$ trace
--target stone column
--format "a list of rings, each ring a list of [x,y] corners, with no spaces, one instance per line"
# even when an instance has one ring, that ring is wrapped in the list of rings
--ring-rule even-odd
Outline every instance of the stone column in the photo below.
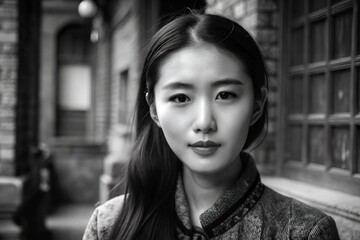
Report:
[[[114,129],[110,135],[108,144],[109,150],[108,154],[104,160],[104,171],[100,179],[100,202],[103,203],[110,198],[120,194],[124,194],[124,185],[121,178],[125,173],[125,165],[129,158],[130,132],[128,127],[123,127],[119,126]],[[114,189],[115,185],[117,187]]]

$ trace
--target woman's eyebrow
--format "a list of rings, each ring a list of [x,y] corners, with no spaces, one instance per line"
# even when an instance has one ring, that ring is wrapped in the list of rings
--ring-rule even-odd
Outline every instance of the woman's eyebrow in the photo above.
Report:
[[[165,84],[167,85],[163,86],[163,89],[167,89],[171,90],[178,89],[194,89],[194,86],[192,84],[180,82],[172,82],[174,83]]]
[[[180,89],[187,89],[191,90],[195,88],[193,84],[181,82],[174,82],[167,84],[164,87],[163,85],[163,89],[171,90]],[[233,79],[221,79],[211,84],[211,87],[220,87],[226,85],[244,85],[244,83],[239,80]]]
[[[244,85],[244,83],[239,80],[233,79],[221,79],[223,80],[219,80],[213,83],[212,82],[212,87],[218,87],[226,85]]]

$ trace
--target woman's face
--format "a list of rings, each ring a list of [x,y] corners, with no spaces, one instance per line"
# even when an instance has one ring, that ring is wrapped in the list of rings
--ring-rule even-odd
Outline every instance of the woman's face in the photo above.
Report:
[[[155,105],[151,107],[157,116],[155,120],[162,129],[169,146],[182,162],[185,168],[195,173],[208,174],[216,174],[231,169],[239,158],[239,154],[243,147],[247,137],[254,104],[254,96],[252,82],[246,71],[243,63],[230,54],[212,45],[203,45],[184,48],[175,52],[166,58],[159,67],[159,77],[155,87]]]

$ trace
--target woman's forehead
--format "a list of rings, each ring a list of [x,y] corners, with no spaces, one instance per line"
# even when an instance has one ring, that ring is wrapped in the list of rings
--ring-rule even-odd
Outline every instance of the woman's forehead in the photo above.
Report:
[[[194,83],[206,80],[210,85],[212,81],[216,81],[222,79],[241,79],[246,82],[248,77],[243,63],[233,55],[213,45],[207,44],[202,44],[183,48],[171,54],[164,59],[159,66],[158,73],[158,78],[157,85],[166,85],[172,82],[192,82]]]

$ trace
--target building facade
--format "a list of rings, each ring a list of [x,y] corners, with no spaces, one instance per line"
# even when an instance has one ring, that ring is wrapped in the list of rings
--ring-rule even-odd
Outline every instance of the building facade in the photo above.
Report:
[[[269,120],[266,140],[251,153],[255,158],[265,184],[287,195],[297,198],[326,212],[335,218],[342,239],[360,239],[360,30],[359,1],[355,0],[203,0],[170,1],[160,0],[124,0],[96,0],[97,11],[93,16],[85,18],[79,17],[78,10],[79,0],[59,0],[27,1],[5,0],[0,2],[1,27],[0,32],[0,196],[6,196],[10,192],[18,196],[16,204],[10,205],[0,197],[0,216],[19,233],[24,225],[17,227],[10,218],[24,203],[23,176],[34,171],[34,153],[39,153],[39,145],[51,150],[52,180],[50,184],[55,201],[60,203],[105,201],[112,196],[111,190],[123,171],[123,165],[127,161],[132,134],[132,123],[140,71],[146,44],[151,37],[173,13],[185,13],[192,9],[201,12],[221,14],[238,22],[253,35],[261,48],[269,70]]]

